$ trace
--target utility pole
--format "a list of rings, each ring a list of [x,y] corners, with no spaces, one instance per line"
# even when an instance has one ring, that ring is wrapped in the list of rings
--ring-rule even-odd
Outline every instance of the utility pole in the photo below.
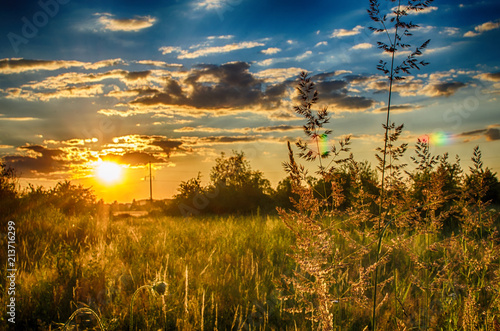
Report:
[[[151,161],[149,161],[149,171],[150,187],[150,199],[151,203],[153,201],[152,194],[152,180],[151,165]]]
[[[153,199],[152,194],[152,179],[153,179],[152,175],[151,160],[148,161],[149,169],[149,176],[146,176],[146,178],[149,177],[150,194],[150,201],[152,204]]]

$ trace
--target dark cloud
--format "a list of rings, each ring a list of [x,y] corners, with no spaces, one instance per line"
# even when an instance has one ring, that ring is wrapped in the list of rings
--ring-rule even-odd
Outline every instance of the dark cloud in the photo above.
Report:
[[[151,145],[159,147],[166,153],[169,158],[171,154],[171,153],[176,150],[184,150],[181,146],[183,143],[180,141],[165,140],[161,139],[163,140],[158,140],[154,141]]]
[[[280,107],[288,89],[296,85],[296,81],[286,81],[272,85],[265,84],[263,80],[256,77],[249,71],[250,65],[245,62],[233,62],[220,65],[197,65],[182,82],[168,78],[163,91],[149,95],[141,95],[130,103],[137,105],[168,105],[187,106],[202,109],[243,109],[249,107],[257,107],[267,110],[275,110]],[[336,75],[335,72],[316,75],[312,77],[317,81],[316,87],[320,96],[320,102],[333,105],[343,109],[354,110],[364,110],[373,106],[374,100],[365,97],[348,95],[349,80],[327,80]],[[351,80],[360,79],[350,75]]]
[[[477,129],[479,130],[475,130],[464,132],[459,134],[459,136],[476,136],[482,134],[483,134],[488,130],[486,129]]]
[[[356,75],[344,75],[346,76],[342,77],[350,83],[363,83],[369,81],[373,79],[374,78],[370,76]]]
[[[408,112],[418,109],[422,108],[422,106],[416,105],[407,104],[404,104],[400,105],[391,105],[391,109],[390,107],[391,112],[401,113]],[[387,106],[383,107],[381,107],[372,111],[375,113],[386,112],[387,110]]]
[[[86,63],[76,61],[72,61],[52,60],[50,61],[44,60],[16,59],[0,59],[0,73],[19,73],[27,71],[46,70],[55,70],[63,68],[67,68],[76,66],[79,67],[84,66]]]
[[[35,152],[36,156],[25,156],[15,155],[5,156],[3,159],[7,165],[15,169],[18,174],[23,177],[31,177],[40,174],[48,174],[56,172],[65,171],[69,169],[69,165],[68,162],[61,159],[66,154],[64,151],[57,149],[51,149],[38,145],[32,145],[30,146],[25,146],[18,148],[21,150],[25,150]]]
[[[500,140],[500,129],[499,129],[495,127],[489,127],[484,129],[480,129],[464,132],[463,132],[457,135],[459,137],[472,137],[477,139],[481,136],[485,137],[487,141],[493,141]]]
[[[144,152],[137,152],[131,151],[133,152],[127,152],[124,154],[109,154],[101,156],[101,159],[104,161],[114,162],[120,164],[128,164],[134,166],[148,164],[149,162],[154,163],[167,163],[167,160],[163,157]]]
[[[484,75],[490,80],[493,81],[500,81],[500,72],[497,72],[493,73],[488,73]]]
[[[486,139],[487,141],[491,141],[500,140],[500,129],[494,128],[488,128],[485,133]]]
[[[466,84],[461,82],[442,82],[444,83],[440,83],[429,85],[431,86],[426,87],[426,94],[432,96],[450,96],[452,95],[459,89],[466,86]]]
[[[245,142],[253,142],[259,140],[259,138],[252,136],[231,137],[229,136],[214,136],[210,137],[205,137],[198,139],[197,143],[226,143]]]
[[[315,75],[311,77],[312,81],[317,82],[321,82],[331,78],[332,77],[336,76],[336,72],[326,72],[328,73],[323,73]]]
[[[146,71],[140,71],[132,72],[128,72],[125,77],[128,80],[134,80],[147,78],[151,73],[150,69]]]
[[[245,107],[256,106],[275,107],[279,105],[287,87],[286,83],[268,86],[263,92],[263,81],[253,76],[249,71],[250,65],[244,62],[234,62],[221,65],[199,65],[181,82],[189,87],[185,91],[181,86],[180,82],[172,79],[168,80],[163,91],[150,96],[142,96],[131,102],[135,104],[154,105],[160,104],[189,106],[202,109],[210,109],[233,108],[240,109]]]
[[[267,132],[282,131],[286,131],[301,130],[302,126],[281,125],[278,125],[276,126],[261,127],[254,129],[254,131],[259,132]]]

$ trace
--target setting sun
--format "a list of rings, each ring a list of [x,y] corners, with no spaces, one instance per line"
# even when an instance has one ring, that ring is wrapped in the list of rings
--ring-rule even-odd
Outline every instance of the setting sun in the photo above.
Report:
[[[99,162],[97,165],[96,170],[96,174],[97,178],[103,182],[108,184],[113,183],[119,181],[122,177],[122,167],[116,163],[110,162],[104,161],[106,162]]]

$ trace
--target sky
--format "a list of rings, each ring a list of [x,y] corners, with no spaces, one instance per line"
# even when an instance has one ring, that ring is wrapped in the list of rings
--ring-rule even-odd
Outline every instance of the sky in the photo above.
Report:
[[[36,1],[8,1],[0,13],[0,156],[4,163],[15,169],[22,185],[41,185],[47,188],[64,179],[93,188],[97,196],[108,202],[149,198],[149,161],[153,178],[153,199],[170,198],[182,182],[201,174],[204,184],[208,183],[210,171],[221,152],[243,151],[253,169],[262,171],[274,186],[287,175],[280,164],[287,159],[287,142],[303,138],[302,126],[306,122],[294,113],[297,79],[301,71],[308,72],[320,93],[317,108],[328,107],[331,116],[329,144],[335,144],[344,137],[351,136],[351,148],[357,161],[367,160],[375,166],[375,148],[383,145],[383,127],[388,99],[388,79],[377,68],[379,61],[390,62],[390,56],[377,47],[377,41],[387,42],[387,35],[369,30],[370,26],[380,28],[367,14],[369,1],[343,1],[195,0],[181,1],[40,0]],[[409,15],[406,19],[418,25],[402,42],[416,47],[431,39],[419,58],[430,64],[413,71],[393,87],[391,121],[405,126],[401,140],[410,146],[403,162],[411,164],[412,150],[418,138],[429,137],[432,154],[449,153],[451,161],[457,154],[464,169],[468,169],[474,146],[480,147],[485,165],[495,172],[500,172],[500,59],[500,4],[497,0],[469,1],[442,0],[433,2],[425,10]],[[394,8],[395,2],[381,1],[380,9],[384,14]],[[396,52],[396,65],[408,57],[409,50]],[[103,175],[102,163],[119,165],[106,170],[113,175]]]

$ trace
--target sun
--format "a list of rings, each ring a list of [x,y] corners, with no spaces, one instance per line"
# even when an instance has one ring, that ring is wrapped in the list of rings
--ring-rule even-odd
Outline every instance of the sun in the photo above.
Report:
[[[107,161],[99,161],[96,167],[96,175],[98,179],[107,184],[118,182],[122,177],[122,167],[116,163]]]

